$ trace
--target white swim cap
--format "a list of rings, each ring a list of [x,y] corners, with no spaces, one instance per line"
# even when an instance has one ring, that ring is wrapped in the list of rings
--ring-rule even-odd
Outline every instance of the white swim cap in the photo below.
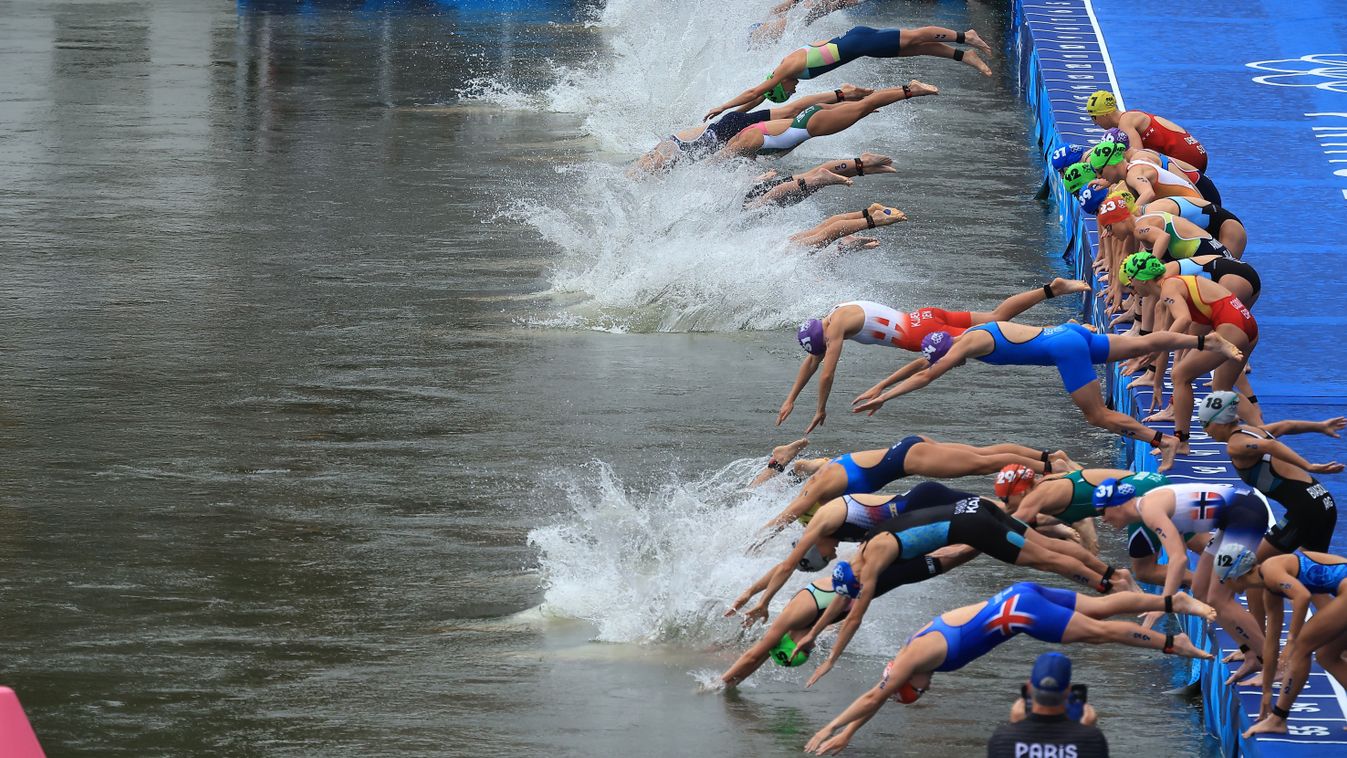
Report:
[[[1233,391],[1214,391],[1205,398],[1198,410],[1198,419],[1204,427],[1214,423],[1230,423],[1236,420],[1238,413],[1238,403],[1241,397]]]
[[[1218,580],[1223,583],[1229,580],[1235,579],[1249,572],[1254,568],[1256,561],[1254,552],[1243,545],[1238,543],[1228,543],[1222,545],[1216,554],[1214,562],[1215,570]]]

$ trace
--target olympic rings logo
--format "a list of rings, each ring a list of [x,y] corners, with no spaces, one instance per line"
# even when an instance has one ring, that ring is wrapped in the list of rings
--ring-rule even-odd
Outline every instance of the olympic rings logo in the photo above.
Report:
[[[1254,77],[1253,82],[1272,86],[1307,87],[1347,94],[1347,53],[1323,53],[1306,55],[1296,58],[1261,61],[1245,64],[1249,68],[1270,73]]]

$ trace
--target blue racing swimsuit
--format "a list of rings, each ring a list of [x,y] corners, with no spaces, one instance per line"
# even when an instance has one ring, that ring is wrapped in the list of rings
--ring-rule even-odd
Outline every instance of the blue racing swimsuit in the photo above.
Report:
[[[1299,554],[1299,581],[1313,594],[1329,594],[1337,596],[1339,588],[1343,580],[1347,578],[1347,563],[1337,564],[1321,564],[1303,554]]]
[[[889,483],[907,476],[904,466],[906,456],[911,447],[924,441],[921,437],[913,435],[905,438],[891,447],[879,463],[869,468],[862,467],[857,464],[850,453],[841,456],[831,461],[843,466],[847,474],[847,486],[843,494],[874,493]]]
[[[991,365],[1056,365],[1067,393],[1071,393],[1097,380],[1094,364],[1107,364],[1110,346],[1107,335],[1094,333],[1078,324],[1066,324],[1045,328],[1029,341],[1020,343],[1011,342],[1004,336],[996,321],[972,327],[965,332],[984,331],[993,337],[995,344],[992,352],[977,359]]]
[[[958,670],[1012,637],[1022,632],[1042,641],[1060,643],[1073,616],[1077,595],[1071,591],[1045,587],[1034,583],[1022,582],[1003,590],[988,600],[985,605],[972,619],[955,627],[936,617],[927,627],[914,635],[913,640],[931,633],[940,633],[946,639],[947,651],[944,661],[934,670],[943,672]]]
[[[806,67],[795,78],[807,79],[822,75],[860,57],[890,58],[899,56],[901,29],[876,29],[866,26],[856,26],[841,36],[833,38],[821,45],[806,45],[803,49],[806,53]]]

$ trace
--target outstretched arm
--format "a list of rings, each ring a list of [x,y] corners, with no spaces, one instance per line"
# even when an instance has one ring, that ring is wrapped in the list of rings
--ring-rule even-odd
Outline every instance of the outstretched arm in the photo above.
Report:
[[[795,401],[821,363],[821,358],[810,354],[802,363],[787,397],[780,408],[776,422],[777,427],[781,425],[792,413]]]
[[[823,424],[826,418],[826,405],[834,382],[836,369],[840,356],[844,339],[832,339],[827,341],[826,351],[823,359],[818,388],[819,392],[818,403],[816,413],[805,431],[806,436]]]
[[[1258,439],[1250,438],[1239,443],[1246,449],[1259,455],[1270,454],[1275,458],[1315,473],[1335,473],[1344,469],[1341,463],[1316,464],[1310,463],[1288,446],[1274,439]]]
[[[899,383],[898,386],[881,394],[876,398],[857,404],[853,407],[853,413],[868,411],[871,416],[880,409],[888,400],[923,388],[956,366],[962,365],[964,357],[957,341],[947,354],[937,362],[915,372]],[[925,363],[925,358],[917,360]]]
[[[784,60],[770,76],[759,84],[744,91],[740,95],[728,102],[711,110],[705,115],[704,120],[708,120],[729,109],[736,108],[741,111],[747,111],[762,103],[767,93],[771,91],[775,86],[793,75]]]
[[[1337,439],[1340,431],[1347,425],[1347,418],[1341,417],[1335,417],[1321,421],[1285,420],[1266,424],[1261,428],[1277,437],[1292,434],[1301,434],[1318,432]]]
[[[1163,508],[1157,505],[1143,510],[1143,522],[1159,536],[1167,554],[1168,558],[1162,595],[1172,595],[1181,588],[1187,564],[1187,548],[1179,531]],[[1157,612],[1147,614],[1143,627],[1150,628],[1164,614]]]

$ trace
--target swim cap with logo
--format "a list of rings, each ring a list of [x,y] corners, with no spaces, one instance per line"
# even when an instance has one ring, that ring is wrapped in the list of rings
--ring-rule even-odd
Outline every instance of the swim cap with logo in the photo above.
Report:
[[[930,364],[934,364],[946,354],[952,345],[953,339],[949,332],[938,331],[929,333],[921,341],[921,351]]]
[[[801,665],[808,660],[810,653],[809,649],[800,649],[788,634],[784,634],[778,644],[770,650],[771,659],[782,667],[793,667]]]
[[[823,355],[827,349],[821,319],[809,319],[801,324],[797,330],[797,341],[804,350],[813,355]]]
[[[1132,212],[1122,196],[1115,194],[1109,194],[1106,198],[1098,207],[1096,211],[1098,223],[1103,226],[1121,222],[1131,217]]]
[[[1088,163],[1078,162],[1067,167],[1063,173],[1064,184],[1067,191],[1074,194],[1097,178],[1097,174]]]
[[[1117,110],[1117,105],[1116,98],[1113,93],[1105,90],[1098,90],[1091,94],[1086,101],[1086,110],[1087,114],[1093,117],[1113,112]]]
[[[1121,483],[1115,478],[1109,478],[1102,481],[1095,489],[1092,496],[1093,504],[1096,509],[1103,509],[1122,504],[1136,497],[1135,487],[1129,483]]]
[[[1111,140],[1103,140],[1094,146],[1091,151],[1089,161],[1090,166],[1097,173],[1105,167],[1122,163],[1124,159],[1125,147]]]
[[[1251,571],[1256,563],[1256,557],[1253,551],[1238,543],[1226,543],[1221,546],[1214,557],[1214,568],[1218,580],[1223,583],[1229,580],[1235,579]]]
[[[890,699],[903,704],[911,704],[921,697],[925,690],[918,689],[909,681],[903,683],[894,694],[890,696]],[[883,675],[879,686],[881,690],[886,688],[891,673],[892,661],[888,661],[885,666]]]
[[[1080,161],[1084,155],[1089,150],[1085,146],[1073,144],[1069,144],[1058,148],[1051,154],[1050,161],[1052,168],[1059,173],[1064,170],[1067,166]]]
[[[800,560],[798,565],[800,570],[812,572],[821,571],[829,563],[829,559],[825,558],[816,544],[809,548],[804,557]],[[791,544],[793,549],[798,543],[798,539]]]
[[[1165,272],[1165,266],[1151,252],[1141,251],[1129,255],[1122,263],[1120,274],[1129,281],[1151,281],[1161,278]]]
[[[789,96],[785,89],[784,84],[779,82],[765,94],[765,97],[772,102],[777,103],[785,103]],[[772,80],[773,74],[768,74],[764,80]]]
[[[856,576],[850,563],[846,561],[841,561],[835,566],[833,574],[833,589],[835,593],[854,599],[859,596],[861,589],[861,584]]]
[[[1198,410],[1198,417],[1201,424],[1205,427],[1214,423],[1232,423],[1238,418],[1238,404],[1240,397],[1235,391],[1214,391],[1203,400]]]
[[[1004,500],[1013,495],[1027,491],[1033,487],[1036,476],[1032,470],[1020,464],[1008,464],[997,473],[994,484],[994,491],[998,498]]]
[[[1081,203],[1082,210],[1086,213],[1093,215],[1099,212],[1099,208],[1109,193],[1109,189],[1090,185],[1086,185],[1077,195]]]
[[[1114,127],[1105,132],[1105,139],[1111,140],[1121,145],[1125,148],[1130,148],[1130,138],[1125,131],[1118,127]]]

